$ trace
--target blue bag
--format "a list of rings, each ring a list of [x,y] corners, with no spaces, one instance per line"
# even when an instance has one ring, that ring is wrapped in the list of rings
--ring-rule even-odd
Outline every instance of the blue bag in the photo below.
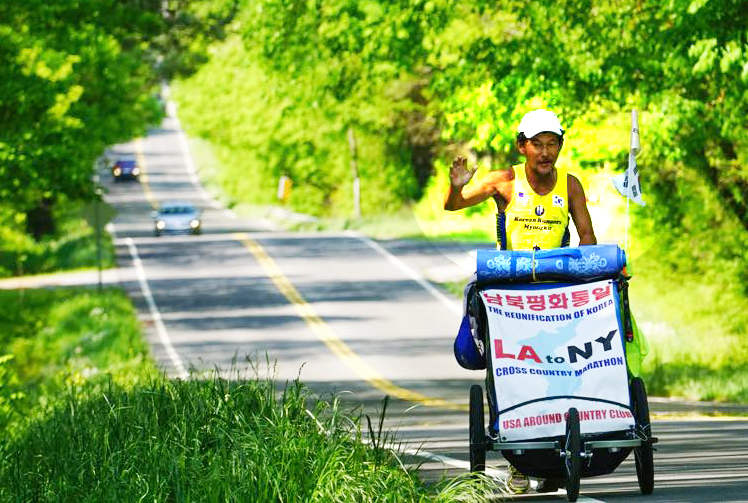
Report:
[[[485,354],[481,354],[477,346],[472,333],[469,316],[464,315],[459,330],[454,342],[454,351],[455,357],[461,367],[471,370],[481,370],[486,368],[486,361]]]

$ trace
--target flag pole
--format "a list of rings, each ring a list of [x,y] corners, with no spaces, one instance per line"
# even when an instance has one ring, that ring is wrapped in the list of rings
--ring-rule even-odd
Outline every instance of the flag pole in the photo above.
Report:
[[[628,251],[627,236],[628,232],[629,216],[629,204],[630,200],[629,197],[626,197],[625,223],[624,226],[624,247],[623,247],[625,251]]]
[[[631,168],[635,166],[636,160],[636,154],[640,148],[639,137],[638,119],[636,110],[632,108],[631,117],[630,148],[629,159],[625,180],[626,200],[626,209],[624,239],[624,249],[628,252],[628,237],[629,215],[629,208],[630,200],[636,196],[633,186],[636,180],[634,180],[634,170]]]
[[[625,172],[612,177],[611,181],[620,195],[626,198],[624,225],[624,233],[623,247],[626,251],[628,247],[628,232],[630,213],[630,199],[642,206],[646,205],[642,197],[639,184],[638,169],[636,165],[636,156],[640,149],[638,121],[636,110],[632,110],[631,115],[632,122],[630,140],[630,149],[628,157],[628,164]]]

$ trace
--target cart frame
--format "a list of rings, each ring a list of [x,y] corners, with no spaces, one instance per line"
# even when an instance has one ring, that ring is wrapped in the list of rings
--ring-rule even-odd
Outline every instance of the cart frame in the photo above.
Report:
[[[492,403],[490,392],[486,392],[489,411],[490,429],[486,431],[483,392],[481,385],[471,385],[469,408],[469,441],[470,469],[474,472],[485,471],[487,451],[499,451],[510,463],[522,466],[523,473],[529,471],[528,475],[559,479],[566,489],[568,501],[576,501],[579,494],[581,478],[612,473],[633,450],[639,488],[642,494],[651,494],[654,489],[653,445],[658,441],[652,434],[645,386],[641,377],[633,376],[627,366],[630,410],[634,418],[634,425],[629,431],[621,432],[581,434],[579,411],[572,406],[566,414],[565,432],[562,436],[523,441],[501,441],[497,432],[492,430],[498,416],[497,408]],[[501,284],[484,284],[475,289],[469,303],[478,320],[478,328],[485,348],[490,348],[490,338],[485,308],[477,296],[480,291],[490,288],[501,288]],[[618,287],[622,312],[621,320],[622,332],[629,337],[632,332],[628,296],[628,278],[621,274],[613,280]],[[486,381],[487,390],[493,389],[493,376],[490,362],[487,366]],[[551,460],[550,465],[534,469],[528,467],[546,457]]]

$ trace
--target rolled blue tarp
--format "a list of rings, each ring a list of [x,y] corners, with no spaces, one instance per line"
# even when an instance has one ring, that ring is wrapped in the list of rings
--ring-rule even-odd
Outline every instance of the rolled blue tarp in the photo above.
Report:
[[[477,282],[483,284],[491,282],[500,283],[526,283],[536,281],[589,281],[617,277],[626,264],[625,252],[617,245],[589,245],[585,246],[547,249],[534,251],[530,250],[512,251],[489,249],[477,250]]]

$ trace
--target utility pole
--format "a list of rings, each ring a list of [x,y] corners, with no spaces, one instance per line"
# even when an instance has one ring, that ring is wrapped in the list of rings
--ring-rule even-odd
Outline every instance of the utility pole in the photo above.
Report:
[[[94,203],[94,221],[96,245],[96,257],[98,273],[98,289],[101,293],[103,283],[102,276],[102,261],[101,238],[101,228],[100,203],[102,195],[102,191],[99,182],[99,175],[95,173],[94,177],[95,191],[96,197]]]
[[[354,215],[357,219],[361,217],[360,200],[360,182],[357,164],[357,147],[354,132],[352,127],[349,127],[347,132],[349,147],[351,158],[350,165],[353,177],[353,187],[354,209]]]

